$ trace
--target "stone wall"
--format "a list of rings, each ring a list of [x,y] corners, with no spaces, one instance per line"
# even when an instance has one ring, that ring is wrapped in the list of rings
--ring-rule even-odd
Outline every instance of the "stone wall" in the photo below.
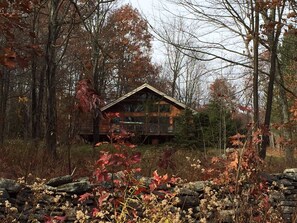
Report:
[[[39,181],[31,185],[27,185],[23,183],[8,179],[0,179],[0,222],[46,222],[52,215],[52,219],[56,216],[57,220],[61,217],[66,222],[97,222],[85,219],[84,211],[93,209],[95,203],[92,199],[83,204],[78,201],[78,196],[92,190],[93,185],[89,182],[88,178],[84,178],[73,180],[71,176],[65,176],[52,179],[47,182]],[[270,191],[269,198],[273,205],[281,210],[282,215],[286,222],[293,222],[297,207],[297,169],[287,169],[281,174],[272,174],[274,175],[263,174],[263,177],[270,186]],[[179,198],[172,211],[179,211],[184,220],[181,222],[190,222],[186,219],[190,213],[192,218],[197,220],[192,222],[200,222],[201,215],[200,210],[201,201],[204,199],[206,187],[212,187],[209,182],[201,181],[177,185],[174,190],[178,192],[177,198]],[[220,211],[220,220],[213,218],[210,222],[233,222],[233,216],[235,211],[230,204],[230,207]],[[211,219],[211,212],[208,218]],[[188,210],[191,210],[189,214]]]

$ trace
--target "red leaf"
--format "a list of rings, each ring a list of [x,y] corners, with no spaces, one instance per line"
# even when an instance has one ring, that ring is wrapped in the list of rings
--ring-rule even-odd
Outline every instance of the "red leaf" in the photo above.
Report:
[[[90,193],[86,193],[82,195],[81,195],[79,199],[80,202],[87,200],[88,198],[93,196],[94,195]]]
[[[107,201],[108,197],[109,199],[110,193],[106,192],[107,191],[102,191],[100,194],[98,201],[99,207],[101,207],[104,201]]]
[[[157,186],[155,182],[151,182],[149,186],[151,192],[155,190],[157,187]]]
[[[129,162],[131,164],[135,164],[140,162],[141,160],[141,153],[139,152],[135,154],[130,157]]]
[[[65,221],[66,217],[64,216],[46,216],[48,215],[44,216],[44,222],[47,223],[57,223],[61,222],[61,223]]]
[[[141,187],[137,189],[134,193],[135,195],[139,195],[140,194],[143,192],[147,191],[148,190],[144,187]]]
[[[96,111],[94,115],[98,115],[96,112],[100,112],[99,113],[101,116],[102,114],[100,110],[100,106],[103,105],[103,102],[99,97],[95,90],[92,86],[91,81],[88,79],[83,79],[78,82],[76,88],[76,99],[78,99],[78,106],[81,111],[86,112]]]

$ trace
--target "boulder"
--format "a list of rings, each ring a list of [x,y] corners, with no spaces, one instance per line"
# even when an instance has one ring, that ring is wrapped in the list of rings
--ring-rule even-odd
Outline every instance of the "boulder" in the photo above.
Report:
[[[0,178],[0,188],[4,188],[8,193],[18,193],[20,190],[21,189],[21,185],[14,180],[2,178]]]
[[[10,198],[9,194],[8,193],[5,188],[0,188],[0,200],[6,200]]]
[[[297,181],[297,168],[289,168],[291,169],[285,169],[283,172],[283,176],[281,177],[285,178],[290,179]]]
[[[202,192],[207,184],[207,182],[205,181],[198,181],[194,182],[190,182],[182,185],[183,188],[186,188],[196,192]]]
[[[50,179],[46,184],[46,185],[54,187],[56,187],[60,186],[64,184],[70,183],[74,180],[73,179],[71,175],[65,175],[67,176],[63,176]]]
[[[75,194],[82,194],[90,190],[91,188],[91,184],[87,181],[77,181],[79,182],[74,182],[65,184],[57,187],[57,191],[59,192],[63,192]]]

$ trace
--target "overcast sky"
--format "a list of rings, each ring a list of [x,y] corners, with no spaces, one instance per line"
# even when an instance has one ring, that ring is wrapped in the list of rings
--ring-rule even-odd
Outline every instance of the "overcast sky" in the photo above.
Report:
[[[149,20],[151,24],[155,26],[154,22],[156,21],[159,16],[160,18],[160,12],[162,11],[161,0],[123,0],[123,4],[130,3],[133,7],[137,8],[144,18],[145,18]],[[152,44],[153,46],[153,56],[152,54],[153,61],[158,63],[162,63],[162,60],[164,60],[164,56],[162,52],[162,44],[156,40],[154,40]]]
[[[151,13],[154,7],[155,4],[156,6],[155,0],[127,0],[123,1],[126,3],[130,3],[135,7],[139,9],[140,11],[146,13],[144,14],[148,14]]]

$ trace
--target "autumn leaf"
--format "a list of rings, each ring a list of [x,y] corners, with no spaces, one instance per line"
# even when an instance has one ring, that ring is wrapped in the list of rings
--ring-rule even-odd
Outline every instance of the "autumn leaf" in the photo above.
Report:
[[[214,163],[212,164],[219,162],[221,160],[217,157],[212,157],[211,159],[211,163]]]
[[[78,108],[84,112],[94,112],[94,116],[101,115],[102,117],[102,114],[100,108],[102,105],[103,107],[103,102],[99,97],[97,93],[92,86],[91,81],[88,79],[82,79],[77,83],[76,90],[76,96],[75,96],[78,101]],[[99,114],[96,113],[99,112]]]
[[[233,161],[231,161],[229,165],[228,165],[230,169],[235,169],[235,171],[238,167],[238,165],[239,161],[237,156]]]
[[[230,141],[232,145],[237,147],[242,146],[243,146],[243,142],[241,140],[245,138],[246,136],[239,133],[236,134],[236,135],[229,137]]]
[[[90,193],[86,193],[81,195],[80,196],[79,201],[82,202],[88,199],[94,195]]]
[[[141,194],[142,193],[147,191],[148,190],[144,187],[141,187],[137,188],[137,189],[134,194],[137,195]]]
[[[111,194],[105,191],[102,191],[100,194],[99,198],[98,199],[98,203],[100,208],[102,206],[104,201],[107,201],[110,195]]]
[[[129,163],[130,165],[138,163],[141,161],[141,154],[142,153],[138,152],[129,157]]]
[[[47,223],[61,223],[65,221],[66,217],[64,216],[44,216],[44,222]]]

